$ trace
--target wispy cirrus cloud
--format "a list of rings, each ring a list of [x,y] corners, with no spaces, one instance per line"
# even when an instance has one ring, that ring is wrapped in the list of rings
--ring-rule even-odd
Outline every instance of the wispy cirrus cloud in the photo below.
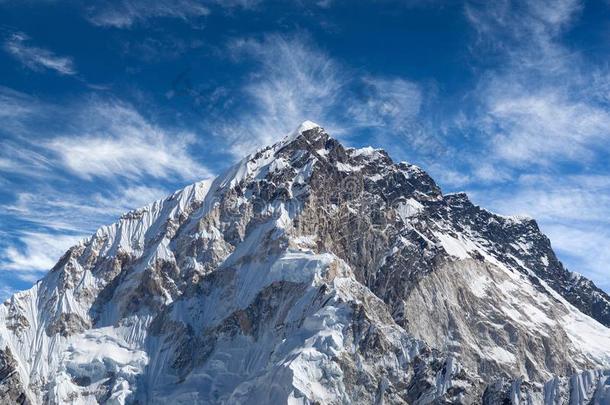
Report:
[[[549,235],[553,246],[571,270],[584,273],[604,288],[609,288],[606,249],[610,226],[607,213],[610,209],[610,184],[607,175],[607,161],[610,156],[609,70],[607,65],[595,63],[565,41],[565,36],[578,21],[586,5],[581,0],[560,0],[552,3],[523,0],[502,0],[491,2],[467,2],[465,8],[465,14],[476,35],[470,53],[484,63],[485,69],[478,68],[479,82],[470,94],[463,113],[456,121],[456,126],[477,146],[463,151],[461,158],[469,174],[458,187],[470,188],[476,202],[504,214],[524,214],[537,218],[543,231]]]
[[[217,131],[231,141],[231,150],[237,156],[241,156],[257,147],[277,141],[279,137],[292,131],[297,123],[310,119],[323,125],[336,136],[346,138],[359,132],[374,129],[380,141],[388,146],[403,144],[418,148],[439,140],[426,135],[418,125],[421,109],[425,95],[421,85],[402,77],[377,76],[360,72],[336,60],[326,52],[313,44],[306,34],[283,35],[273,34],[260,38],[249,38],[234,40],[229,45],[229,51],[236,62],[246,61],[255,64],[247,81],[240,90],[243,110],[231,115],[239,116],[238,122],[225,120]],[[392,142],[387,138],[383,136],[392,137]]]
[[[498,62],[495,67],[482,73],[480,82],[473,94],[473,100],[479,106],[470,118],[471,126],[485,135],[488,147],[497,163],[505,166],[542,165],[555,166],[567,162],[588,165],[610,150],[607,146],[610,113],[604,100],[607,96],[604,86],[609,72],[606,65],[591,70],[592,65],[579,53],[564,44],[563,36],[579,16],[584,4],[578,0],[563,0],[551,3],[517,0],[503,0],[498,2],[466,3],[466,16],[479,36],[477,45],[486,50],[492,49]],[[482,57],[483,53],[473,47],[476,56]]]
[[[46,49],[30,45],[29,42],[30,38],[24,33],[18,32],[10,35],[8,39],[4,42],[4,50],[10,54],[24,65],[34,71],[52,70],[62,75],[75,75],[77,72],[72,58],[64,56],[57,55],[51,51]]]
[[[487,109],[480,122],[482,129],[487,133],[493,134],[492,147],[497,158],[510,165],[557,165],[566,161],[588,163],[610,153],[610,132],[610,110],[588,99],[568,94],[555,87],[533,90],[526,90],[514,85],[494,84],[488,91],[486,105]]]
[[[10,273],[21,280],[32,281],[51,267],[65,249],[103,224],[114,222],[122,213],[164,197],[181,185],[210,176],[209,170],[192,155],[194,134],[172,127],[163,126],[146,118],[130,104],[114,99],[88,98],[53,105],[24,94],[7,90],[0,93],[0,102],[10,107],[9,125],[0,128],[0,179],[2,183],[0,194],[0,221],[3,225],[0,249],[0,279]],[[29,135],[36,132],[39,137],[32,141]],[[58,121],[63,123],[59,128],[53,124]]]
[[[90,5],[86,13],[87,18],[93,25],[117,28],[129,28],[135,25],[144,23],[148,20],[156,18],[170,18],[187,20],[210,15],[212,7],[231,8],[249,8],[258,4],[260,0],[160,0],[154,2],[142,0],[106,0]]]
[[[130,104],[116,99],[87,98],[52,106],[42,101],[18,92],[0,89],[0,106],[8,106],[3,112],[7,123],[0,130],[4,134],[0,154],[0,172],[11,173],[27,173],[35,177],[55,175],[67,175],[62,169],[75,176],[88,180],[95,178],[138,180],[147,177],[161,179],[170,177],[186,180],[194,180],[211,176],[209,170],[190,154],[196,138],[194,133],[174,128],[166,128],[147,119]],[[34,132],[40,137],[34,142],[27,135]],[[66,124],[58,128],[53,124],[59,120]]]
[[[237,156],[241,155],[265,144],[273,143],[277,138],[290,132],[299,123],[307,119],[326,121],[343,91],[345,78],[341,75],[339,66],[333,59],[301,38],[288,38],[278,35],[272,35],[261,40],[255,39],[241,39],[231,42],[230,51],[237,60],[244,58],[255,63],[256,67],[250,78],[241,90],[246,97],[245,111],[241,116],[239,122],[227,123],[221,130],[233,139],[233,153]],[[325,124],[334,124],[334,120]]]
[[[11,107],[14,131],[7,129],[0,170],[15,175],[20,173],[34,181],[26,187],[16,187],[9,203],[2,204],[5,214],[24,224],[0,253],[4,270],[15,271],[30,262],[23,277],[33,277],[49,267],[58,257],[57,253],[102,224],[111,222],[123,212],[167,195],[167,179],[189,182],[210,176],[208,169],[192,156],[192,147],[196,139],[193,133],[163,126],[146,118],[130,104],[113,99],[90,98],[51,107],[44,102],[23,94],[7,91],[4,103]],[[224,135],[223,145],[238,157],[292,130],[298,122],[313,118],[343,134],[351,130],[373,127],[388,131],[408,126],[419,114],[423,96],[419,87],[405,79],[357,75],[315,46],[305,37],[268,36],[262,39],[232,42],[231,49],[236,61],[246,59],[255,66],[237,94],[245,101],[238,123],[225,120],[219,128]],[[78,186],[93,181],[108,185],[103,192]],[[42,128],[41,136],[34,145],[23,135]],[[63,243],[61,250],[46,245],[56,237]],[[60,118],[66,124],[58,128],[48,124]],[[21,149],[25,154],[13,153]],[[46,184],[53,177],[55,182]]]
[[[0,116],[2,123],[0,130],[0,174],[18,174],[37,178],[43,175],[48,175],[50,160],[38,147],[24,147],[23,139],[27,139],[31,129],[39,119],[51,119],[51,109],[34,97],[0,85]]]
[[[608,264],[610,261],[610,252],[607,247],[610,246],[610,234],[607,228],[599,225],[591,224],[587,226],[574,226],[570,224],[546,224],[541,228],[549,237],[552,243],[553,248],[559,253],[560,257],[564,256],[570,259],[571,265],[569,265],[570,269],[579,273],[585,273],[586,277],[593,280],[597,286],[609,292],[610,288],[610,281],[608,277]]]
[[[11,245],[0,253],[0,265],[3,271],[9,271],[16,275],[19,279],[32,282],[40,278],[42,274],[52,268],[57,261],[66,250],[77,242],[81,237],[75,235],[71,235],[51,233],[29,232],[23,232],[19,238],[19,244]]]
[[[167,131],[145,119],[130,105],[114,101],[94,101],[81,112],[77,124],[79,133],[55,137],[46,142],[46,147],[58,155],[61,163],[75,175],[87,179],[98,177],[114,178],[121,177],[133,179],[149,176],[160,178],[171,176],[187,179],[210,177],[209,171],[190,156],[189,149],[196,136],[192,133],[177,131]]]
[[[88,20],[94,25],[119,28],[127,28],[138,22],[143,22],[149,19],[162,17],[183,19],[184,20],[189,18],[208,15],[210,12],[209,8],[200,1],[195,0],[161,1],[152,2],[137,0],[120,0],[118,1],[103,1],[90,6],[87,15]]]
[[[348,114],[361,126],[385,126],[389,125],[396,128],[406,125],[410,125],[417,120],[423,103],[422,86],[403,78],[388,78],[369,76],[364,76],[361,80],[360,95],[359,102],[348,105]]]
[[[526,72],[530,75],[534,73],[541,73],[548,76],[572,70],[573,66],[566,61],[575,55],[561,43],[561,37],[573,24],[584,7],[582,0],[559,0],[551,3],[528,0],[500,0],[492,2],[466,1],[465,6],[465,16],[477,34],[477,41],[471,48],[475,55],[488,58],[499,57],[500,65],[513,71]]]
[[[0,86],[0,117],[4,119],[13,119],[22,117],[33,111],[33,109],[37,107],[35,99],[25,94],[3,86]]]
[[[27,191],[17,192],[13,201],[2,206],[6,213],[16,216],[20,221],[54,231],[72,234],[92,233],[98,227],[104,224],[113,222],[122,214],[133,209],[144,206],[165,196],[174,190],[158,186],[148,186],[140,184],[129,184],[119,188],[111,188],[105,191],[96,191],[89,193],[80,193],[76,190],[70,189],[63,189],[57,190],[51,187],[40,187],[35,192]],[[42,194],[45,198],[41,199]]]
[[[93,231],[99,225],[111,221],[123,212],[158,199],[169,193],[174,188],[167,188],[167,184],[183,184],[211,176],[209,170],[190,155],[192,135],[164,129],[146,120],[130,106],[124,103],[96,101],[76,114],[81,118],[70,123],[73,130],[69,135],[51,136],[35,145],[19,136],[12,138],[10,133],[4,133],[5,137],[1,140],[0,173],[7,175],[6,186],[2,193],[4,215],[59,232],[80,233]],[[104,188],[87,188],[88,184],[95,178],[97,183],[104,182]],[[34,132],[35,128],[25,128]],[[18,176],[14,181],[11,176]]]
[[[610,210],[610,176],[603,174],[594,175],[590,174],[567,175],[561,176],[548,174],[540,175],[523,174],[517,179],[515,188],[508,189],[498,188],[495,192],[486,194],[477,194],[477,198],[505,214],[526,214],[544,222],[579,221],[606,226],[610,226],[610,218],[607,214]]]

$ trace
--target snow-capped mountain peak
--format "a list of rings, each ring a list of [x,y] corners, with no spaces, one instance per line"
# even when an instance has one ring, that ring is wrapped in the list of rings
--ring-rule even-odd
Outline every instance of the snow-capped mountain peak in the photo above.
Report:
[[[216,179],[193,184],[167,198],[128,213],[69,250],[46,276],[29,290],[12,296],[0,309],[0,401],[23,403],[304,403],[578,403],[607,403],[610,399],[607,387],[610,364],[610,298],[591,282],[564,269],[533,219],[498,216],[472,204],[465,194],[444,195],[426,171],[407,163],[394,163],[383,149],[344,147],[317,124],[306,120],[288,137],[241,160]]]

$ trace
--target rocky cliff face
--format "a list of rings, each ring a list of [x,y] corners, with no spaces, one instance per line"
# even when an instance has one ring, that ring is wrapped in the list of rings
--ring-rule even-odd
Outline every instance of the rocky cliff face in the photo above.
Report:
[[[567,404],[610,403],[610,298],[588,280],[567,271],[555,257],[549,241],[530,218],[500,217],[473,205],[464,194],[444,195],[425,171],[405,163],[395,164],[383,150],[345,148],[317,125],[307,122],[285,140],[251,155],[214,180],[194,184],[161,201],[124,215],[117,223],[98,230],[95,235],[70,249],[50,272],[30,290],[16,294],[0,308],[0,403],[148,404],[241,403],[406,403]]]

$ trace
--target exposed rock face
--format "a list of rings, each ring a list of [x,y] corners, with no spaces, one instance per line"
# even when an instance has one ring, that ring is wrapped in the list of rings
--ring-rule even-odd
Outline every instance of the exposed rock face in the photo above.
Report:
[[[589,280],[579,275],[566,270],[553,252],[549,239],[541,233],[535,221],[531,219],[522,218],[517,221],[496,216],[485,210],[473,205],[464,193],[447,197],[448,209],[444,210],[444,218],[451,220],[457,230],[466,230],[471,233],[475,233],[496,245],[497,249],[495,253],[499,260],[505,261],[525,272],[531,271],[577,308],[606,326],[610,326],[610,297],[604,292],[598,288]]]
[[[532,219],[500,217],[473,205],[464,194],[444,195],[425,171],[405,163],[395,164],[383,150],[345,148],[313,123],[304,123],[292,136],[251,155],[214,180],[194,184],[161,201],[124,215],[121,219],[69,250],[43,280],[27,291],[15,295],[0,308],[0,402],[21,403],[209,404],[276,403],[328,404],[361,403],[566,404],[609,403],[610,336],[609,297],[590,282],[565,270]]]
[[[28,399],[18,373],[17,368],[17,364],[11,353],[10,349],[6,348],[5,350],[0,350],[0,403],[7,404],[22,404],[24,405],[32,403]]]

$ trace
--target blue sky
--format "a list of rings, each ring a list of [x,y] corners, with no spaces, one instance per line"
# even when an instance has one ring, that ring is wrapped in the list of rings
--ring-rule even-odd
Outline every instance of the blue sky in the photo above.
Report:
[[[527,214],[537,219],[564,263],[610,292],[610,52],[610,1],[545,1],[325,0],[315,1],[217,0],[137,0],[81,2],[0,0],[0,296],[28,287],[47,270],[71,244],[130,209],[144,205],[194,181],[213,176],[245,154],[281,138],[306,118],[319,123],[347,145],[384,147],[396,159],[419,164],[437,180],[445,192],[467,191],[476,203],[502,214]]]

